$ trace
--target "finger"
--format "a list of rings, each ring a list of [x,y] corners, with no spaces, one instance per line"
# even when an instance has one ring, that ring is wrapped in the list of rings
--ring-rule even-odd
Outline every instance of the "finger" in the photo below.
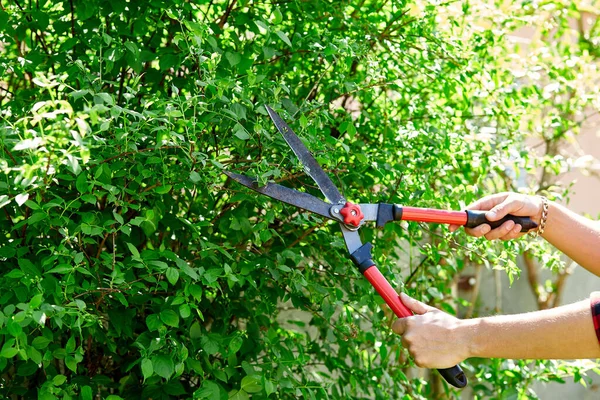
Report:
[[[394,322],[392,326],[392,330],[396,333],[402,336],[405,332],[407,327],[407,323],[406,318],[399,318]]]
[[[520,215],[519,211],[523,206],[523,201],[516,197],[509,197],[505,201],[495,206],[489,211],[486,214],[486,218],[491,221],[495,221],[500,219],[509,214]]]
[[[503,202],[509,195],[509,193],[499,193],[487,196],[486,196],[467,206],[466,210],[484,210],[484,211],[492,209],[495,206]]]
[[[465,232],[470,235],[476,237],[481,237],[485,235],[489,232],[491,231],[491,229],[490,225],[486,224],[482,224],[474,228],[465,228]]]
[[[512,230],[507,234],[501,237],[500,239],[503,240],[510,240],[515,239],[521,236],[522,232],[521,231],[522,227],[520,224],[516,224]]]
[[[499,227],[491,231],[485,235],[485,238],[489,240],[493,240],[501,238],[510,233],[513,229],[515,225],[514,221],[510,220],[503,224]]]
[[[404,293],[400,293],[400,298],[403,304],[410,309],[416,314],[424,314],[429,311],[435,309],[411,297]]]
[[[448,228],[451,233],[456,231],[460,226],[458,225],[450,224]]]

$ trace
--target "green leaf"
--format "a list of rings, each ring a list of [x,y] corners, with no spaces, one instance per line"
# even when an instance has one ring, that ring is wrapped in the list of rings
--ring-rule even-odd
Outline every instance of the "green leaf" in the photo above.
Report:
[[[158,354],[152,358],[152,364],[154,372],[158,375],[168,380],[174,372],[174,364],[172,359],[167,355],[162,354]]]
[[[218,352],[220,347],[218,342],[215,337],[214,334],[208,334],[201,337],[201,345],[204,350],[210,355],[214,354]]]
[[[178,327],[179,325],[179,318],[176,312],[172,310],[168,309],[160,312],[160,318],[163,323],[169,326],[174,327]]]
[[[202,338],[202,331],[199,323],[198,322],[194,322],[190,328],[190,338],[193,339],[199,339],[201,336]]]
[[[197,285],[190,285],[188,289],[189,290],[189,294],[197,301],[201,301],[202,299],[203,294],[203,290],[201,286]]]
[[[140,254],[136,247],[131,243],[128,242],[126,243],[129,249],[132,254],[134,259],[141,260],[140,258]]]
[[[11,358],[15,356],[18,352],[18,349],[17,349],[13,347],[3,347],[3,348],[0,352],[0,356],[6,358]]]
[[[158,186],[154,189],[157,194],[166,194],[170,192],[172,188],[172,185],[161,185],[163,186]]]
[[[25,377],[30,376],[36,373],[39,369],[38,365],[34,362],[30,360],[27,360],[29,361],[20,364],[17,369],[17,375],[20,376]]]
[[[267,32],[268,32],[269,28],[268,27],[262,20],[256,19],[253,21],[263,34]]]
[[[126,49],[132,53],[136,58],[140,56],[139,55],[140,52],[136,44],[132,42],[128,41],[127,40],[124,45]]]
[[[186,262],[179,257],[175,259],[177,265],[183,272],[194,280],[198,280],[200,278],[199,277],[196,271],[189,266],[187,262]]]
[[[243,339],[241,337],[237,336],[231,340],[231,341],[229,345],[229,349],[231,353],[237,353],[240,349],[243,343]]]
[[[81,387],[81,396],[82,400],[93,400],[93,394],[92,390],[90,386],[85,386]]]
[[[234,66],[240,63],[242,58],[240,54],[238,53],[227,52],[226,51],[225,56],[231,66]]]
[[[275,388],[273,382],[270,380],[265,378],[264,383],[265,390],[267,397],[271,394],[275,392]]]
[[[215,400],[220,400],[220,390],[218,384],[209,380],[204,380],[201,388],[194,392],[194,398],[200,399]]]
[[[0,195],[0,208],[2,208],[8,204],[10,203],[10,199],[8,195]]]
[[[173,286],[176,285],[177,282],[179,278],[179,273],[175,268],[169,267],[168,269],[167,267],[166,275],[167,279]]]
[[[51,341],[51,340],[43,336],[38,336],[33,339],[32,344],[33,347],[39,350],[41,350],[47,347]]]
[[[247,140],[251,137],[243,127],[239,127],[241,128],[237,130],[234,135],[240,139],[243,140]]]
[[[96,93],[98,94],[94,95],[94,99],[96,103],[105,104],[109,106],[113,106],[114,104],[114,100],[113,98],[110,94],[106,93]]]
[[[42,304],[43,300],[44,299],[42,294],[37,294],[30,300],[29,305],[31,309],[33,309],[37,308]]]
[[[65,346],[65,350],[69,353],[75,352],[74,351],[76,347],[76,341],[74,336],[71,336],[68,340]]]
[[[229,400],[247,400],[250,398],[249,397],[248,393],[243,390],[234,390],[229,393]]]
[[[51,273],[64,274],[62,275],[69,273],[73,271],[74,267],[68,264],[62,264],[55,267],[45,273]]]
[[[86,195],[82,195],[81,198],[82,200],[89,204],[95,205],[97,202],[97,197],[91,194],[84,194]]]
[[[249,393],[256,393],[261,391],[262,389],[261,377],[259,376],[246,376],[242,379],[241,386],[242,390],[243,390]]]
[[[279,8],[278,7],[273,10],[274,22],[276,24],[280,24],[283,20],[283,16]]]
[[[13,336],[16,337],[20,335],[23,331],[21,326],[19,323],[15,322],[12,320],[10,320],[10,321],[7,325],[8,332]]]
[[[276,35],[290,47],[292,47],[292,44],[287,35],[283,32],[279,30],[275,31]]]
[[[182,384],[181,382],[175,381],[171,381],[166,384],[162,386],[162,390],[166,393],[177,398],[180,398],[188,393],[186,389]]]
[[[181,317],[181,318],[185,319],[189,317],[191,314],[191,310],[189,305],[187,304],[181,304],[179,308],[179,313]]]
[[[14,279],[18,279],[26,275],[22,272],[23,271],[17,269],[13,269],[8,273],[3,276],[9,278]]]
[[[158,314],[151,314],[146,317],[146,324],[150,332],[156,331],[157,330],[163,325]]]
[[[113,216],[118,223],[122,225],[124,224],[124,220],[122,216],[116,212],[114,210],[113,212]]]
[[[141,368],[142,374],[145,380],[152,376],[154,372],[153,365],[152,361],[150,359],[144,358],[141,363]]]
[[[41,364],[42,362],[42,356],[40,352],[31,346],[27,348],[27,356],[37,365]]]
[[[88,190],[87,178],[85,173],[80,173],[76,181],[76,187],[78,191],[82,194],[85,194],[89,189]]]
[[[65,382],[67,378],[65,375],[60,374],[55,376],[54,377],[52,380],[55,386],[60,386]]]
[[[76,357],[70,356],[72,355],[67,355],[64,361],[67,368],[76,373],[77,373],[77,364],[78,364],[75,358]]]

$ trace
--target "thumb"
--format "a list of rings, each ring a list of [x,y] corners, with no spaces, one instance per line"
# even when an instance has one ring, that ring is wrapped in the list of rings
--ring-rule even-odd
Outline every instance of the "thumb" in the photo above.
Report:
[[[392,330],[397,334],[402,335],[404,334],[407,328],[407,323],[406,318],[399,318],[394,322],[392,326]]]
[[[400,293],[400,298],[403,304],[416,314],[424,314],[429,311],[434,310],[434,308],[411,297],[404,293]]]

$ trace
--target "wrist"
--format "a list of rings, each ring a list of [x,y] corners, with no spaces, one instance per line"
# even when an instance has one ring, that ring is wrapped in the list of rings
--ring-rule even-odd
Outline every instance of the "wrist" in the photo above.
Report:
[[[546,197],[542,196],[536,196],[538,203],[538,211],[534,220],[538,225],[537,229],[534,232],[534,236],[542,236],[546,228],[549,213],[550,203]]]
[[[477,318],[475,319],[461,320],[461,325],[459,328],[459,337],[461,338],[461,342],[465,343],[466,354],[463,358],[480,357],[483,352],[483,346],[484,342],[481,340],[484,322],[483,318]]]

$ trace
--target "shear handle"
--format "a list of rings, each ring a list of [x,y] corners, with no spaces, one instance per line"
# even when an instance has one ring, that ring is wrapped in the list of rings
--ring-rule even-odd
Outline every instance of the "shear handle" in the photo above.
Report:
[[[460,225],[469,228],[473,228],[487,223],[493,229],[498,227],[508,220],[512,220],[517,224],[521,225],[521,232],[526,232],[537,227],[537,225],[530,217],[515,216],[510,214],[497,221],[488,221],[485,215],[486,211],[477,210],[455,211],[451,211],[427,208],[407,207],[391,204],[379,204],[377,216],[377,226],[382,227],[386,223],[393,220],[398,221],[402,220],[433,223],[450,224]]]

